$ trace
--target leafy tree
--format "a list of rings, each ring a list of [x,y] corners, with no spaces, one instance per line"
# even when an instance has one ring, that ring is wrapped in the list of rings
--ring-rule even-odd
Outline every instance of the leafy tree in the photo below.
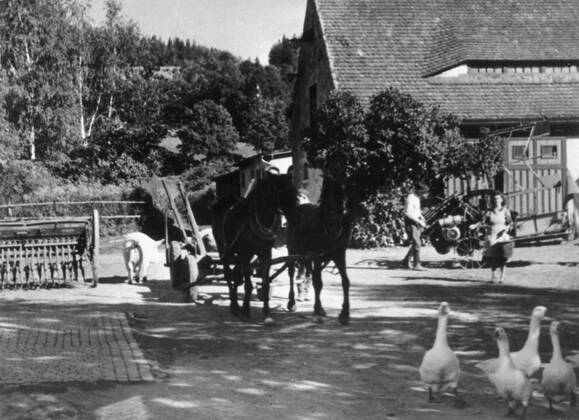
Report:
[[[350,93],[338,91],[333,93],[318,111],[312,130],[304,140],[304,149],[306,150],[309,162],[313,167],[321,169],[325,175],[341,181],[345,188],[347,196],[352,198],[352,202],[360,201],[372,194],[379,185],[384,183],[382,169],[379,164],[379,156],[376,145],[371,140],[365,126],[365,112],[357,97]]]
[[[504,139],[498,136],[489,135],[489,129],[481,130],[481,135],[478,141],[469,141],[465,140],[454,150],[449,153],[453,162],[451,170],[452,175],[462,179],[466,182],[467,188],[470,188],[472,177],[484,181],[491,188],[495,188],[495,179],[498,173],[504,169],[505,150]]]
[[[225,108],[210,100],[205,100],[196,104],[193,108],[191,114],[191,120],[187,126],[179,131],[178,135],[182,142],[181,151],[184,160],[193,166],[196,162],[200,162],[228,154],[232,150],[239,138],[239,134],[233,125],[231,117]]]
[[[290,146],[288,139],[288,123],[285,117],[285,109],[286,105],[284,101],[280,99],[275,99],[271,100],[260,100],[259,107],[256,111],[256,117],[251,121],[246,133],[243,137],[244,142],[254,145],[257,150],[261,150],[265,153],[271,153],[275,150],[289,150]]]
[[[282,79],[290,91],[293,89],[293,85],[295,80],[292,76],[296,71],[298,62],[299,50],[297,46],[291,42],[291,40],[283,36],[282,39],[272,46],[269,53],[269,62],[270,66],[274,66],[279,69]]]
[[[71,76],[71,58],[67,51],[71,44],[70,33],[70,12],[77,4],[71,0],[61,0],[57,1],[39,0],[34,2],[23,0],[8,0],[0,15],[0,19],[3,24],[0,30],[0,35],[3,45],[1,61],[8,74],[10,86],[5,102],[8,118],[27,140],[29,155],[34,160],[37,154],[37,137],[42,136],[45,143],[52,142],[50,126],[55,124],[62,114],[58,110],[70,108],[73,101],[71,96],[73,80]]]
[[[290,68],[294,68],[297,64],[298,52],[296,47],[292,44],[291,40],[284,35],[281,40],[280,40],[272,46],[269,52],[268,57],[269,64],[280,68],[286,66]]]
[[[421,180],[432,185],[433,180],[443,179],[452,172],[455,161],[449,161],[449,150],[454,150],[464,142],[459,130],[459,121],[451,115],[441,113],[437,108],[429,108],[407,94],[402,93],[394,88],[390,88],[371,98],[366,123],[375,153],[371,166],[388,186],[400,185],[406,181],[417,182]]]
[[[222,156],[211,160],[207,160],[200,163],[199,164],[188,169],[181,175],[188,190],[193,191],[198,191],[203,189],[209,185],[215,177],[231,171],[235,169],[232,162],[228,157]]]
[[[38,188],[55,182],[54,181],[46,169],[39,163],[28,160],[9,160],[0,164],[0,176],[2,180],[0,184],[0,203],[4,204],[9,203],[21,202],[24,195],[29,194]]]

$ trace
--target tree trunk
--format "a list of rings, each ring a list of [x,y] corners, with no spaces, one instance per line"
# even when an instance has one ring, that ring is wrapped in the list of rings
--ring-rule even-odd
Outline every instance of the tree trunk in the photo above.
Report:
[[[90,137],[92,133],[92,129],[99,109],[102,95],[100,93],[97,100],[97,102],[94,113],[92,115],[89,124],[87,132],[87,137]]]
[[[80,112],[80,135],[81,133],[82,146],[85,147],[87,146],[85,124],[84,112],[83,93],[83,84],[84,82],[82,70],[82,57],[79,57],[79,67],[78,78],[79,82],[78,91],[78,96]]]
[[[30,156],[30,160],[36,160],[36,156],[35,139],[35,128],[33,127],[31,127],[30,137],[29,139],[30,143],[29,144]]]
[[[111,118],[113,113],[113,95],[111,94],[109,102],[108,111],[108,118]]]

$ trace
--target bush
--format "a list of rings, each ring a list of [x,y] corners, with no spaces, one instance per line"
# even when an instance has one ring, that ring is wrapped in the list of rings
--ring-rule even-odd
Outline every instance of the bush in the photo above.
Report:
[[[45,203],[37,206],[13,208],[12,217],[33,218],[43,219],[49,217],[83,217],[92,215],[93,209],[97,209],[101,217],[131,214],[138,214],[142,213],[142,208],[123,204],[110,204],[92,203],[96,201],[122,201],[129,200],[129,194],[132,187],[128,185],[117,186],[88,183],[59,183],[53,182],[22,194],[17,200],[13,200],[13,203]],[[139,230],[136,219],[107,219],[101,218],[101,236],[113,236],[132,231]],[[6,209],[1,214],[2,218],[8,216]],[[66,204],[73,202],[80,204]]]
[[[44,166],[34,161],[26,160],[10,160],[0,165],[0,176],[2,180],[0,183],[0,203],[4,204],[21,202],[23,197],[32,193],[38,189],[50,186],[55,184],[55,180]]]
[[[383,193],[379,193],[363,202],[361,206],[362,212],[353,225],[350,245],[355,248],[360,248],[364,249],[400,245],[404,245],[407,239],[404,224],[404,196],[401,190],[396,190],[389,194]]]

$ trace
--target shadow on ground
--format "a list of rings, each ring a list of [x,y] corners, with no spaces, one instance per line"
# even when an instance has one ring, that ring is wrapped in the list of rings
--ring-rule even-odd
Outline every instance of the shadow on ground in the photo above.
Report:
[[[126,410],[142,410],[147,418],[175,419],[194,414],[199,418],[299,419],[304,418],[421,418],[425,419],[496,418],[503,414],[504,406],[496,400],[493,388],[474,366],[477,361],[497,356],[497,350],[491,334],[496,325],[506,327],[513,350],[521,347],[526,338],[529,316],[534,305],[544,305],[549,309],[543,330],[551,318],[563,321],[561,339],[566,355],[579,350],[579,331],[572,326],[579,324],[579,291],[525,288],[484,284],[420,284],[424,277],[399,285],[377,284],[352,286],[352,320],[350,326],[340,326],[336,320],[342,300],[336,276],[326,274],[323,296],[329,317],[322,324],[312,323],[310,302],[296,313],[285,312],[285,300],[279,297],[272,300],[277,326],[269,329],[261,324],[261,302],[253,301],[253,321],[243,322],[229,316],[226,285],[204,295],[204,303],[184,304],[180,292],[172,290],[168,281],[150,281],[142,288],[143,300],[137,303],[90,304],[31,302],[24,300],[3,302],[3,322],[18,325],[21,314],[34,311],[41,317],[57,313],[65,317],[83,317],[96,312],[121,311],[126,314],[139,345],[152,366],[156,381],[153,385],[104,383],[89,385],[63,384],[53,389],[49,385],[29,388],[9,387],[0,390],[4,398],[28,395],[29,408],[57,403],[30,399],[29,394],[51,394],[75,407],[78,417],[101,418],[99,413],[109,413],[109,419]],[[463,409],[454,408],[449,404],[428,405],[417,371],[423,353],[433,342],[436,326],[436,309],[442,300],[449,302],[452,312],[449,328],[449,343],[460,356],[463,372],[461,391],[469,406]],[[540,397],[529,411],[528,419],[545,418],[545,401]],[[551,346],[545,333],[540,341],[540,352],[545,363],[550,358]],[[1,418],[16,418],[16,408],[4,407]],[[561,418],[577,418],[579,412],[565,408]],[[123,282],[120,276],[102,279],[103,285]]]

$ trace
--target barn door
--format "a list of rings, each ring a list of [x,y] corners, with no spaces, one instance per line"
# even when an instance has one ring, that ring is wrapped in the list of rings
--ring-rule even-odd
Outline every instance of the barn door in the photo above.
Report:
[[[507,145],[507,163],[503,183],[503,190],[509,198],[509,207],[518,212],[521,217],[554,213],[562,210],[563,202],[563,193],[565,185],[564,168],[565,159],[563,147],[563,139],[546,137],[542,138],[525,139],[519,138],[510,139]]]

